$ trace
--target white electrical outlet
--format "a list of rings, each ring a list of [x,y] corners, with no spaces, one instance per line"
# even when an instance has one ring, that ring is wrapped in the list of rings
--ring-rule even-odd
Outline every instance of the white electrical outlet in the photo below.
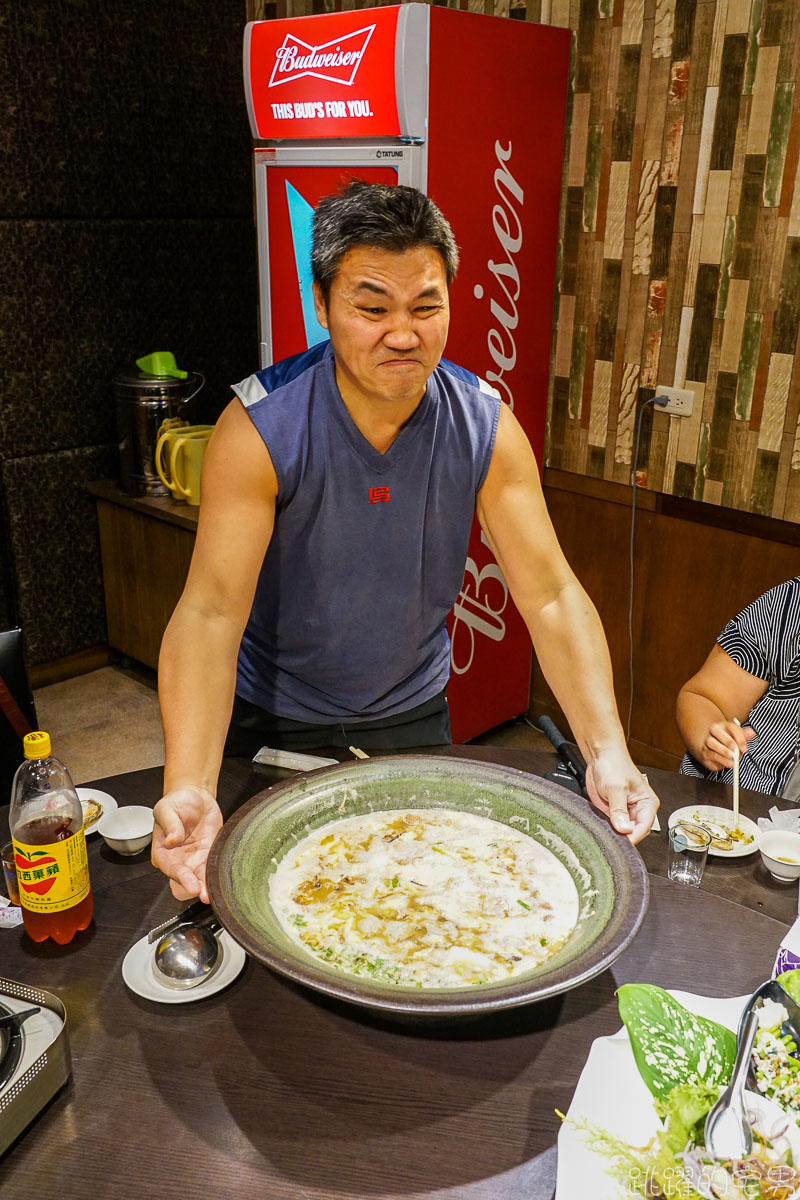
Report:
[[[694,394],[693,390],[670,387],[658,386],[655,392],[656,398],[666,396],[669,402],[665,405],[655,404],[656,411],[662,411],[669,415],[677,415],[687,417],[692,415],[693,410]]]

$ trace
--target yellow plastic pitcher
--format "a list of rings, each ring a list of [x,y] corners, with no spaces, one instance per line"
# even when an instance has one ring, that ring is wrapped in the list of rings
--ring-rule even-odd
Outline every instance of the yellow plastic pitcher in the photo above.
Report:
[[[200,506],[200,485],[202,462],[211,434],[199,432],[191,435],[188,431],[172,442],[169,467],[175,498],[185,500],[189,505]]]
[[[175,500],[185,499],[182,489],[176,485],[173,465],[174,457],[173,453],[175,445],[179,439],[195,438],[208,439],[214,427],[210,425],[197,425],[193,426],[183,423],[166,426],[166,421],[159,434],[155,451],[155,464],[158,475],[162,482],[170,491]]]

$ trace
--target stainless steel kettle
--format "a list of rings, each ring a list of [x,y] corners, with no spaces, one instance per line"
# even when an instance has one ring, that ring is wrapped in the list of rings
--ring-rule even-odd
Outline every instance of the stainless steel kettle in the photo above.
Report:
[[[112,381],[116,405],[120,458],[120,487],[130,495],[169,496],[169,491],[156,473],[155,452],[158,437],[165,423],[192,422],[192,402],[204,385],[204,376],[197,372],[186,372],[178,368],[172,353],[160,351],[136,360],[137,371],[121,371]]]

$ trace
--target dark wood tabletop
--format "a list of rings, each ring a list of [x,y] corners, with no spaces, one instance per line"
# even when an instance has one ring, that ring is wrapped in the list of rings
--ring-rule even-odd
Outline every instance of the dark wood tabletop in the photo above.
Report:
[[[134,941],[177,910],[164,880],[143,855],[123,860],[95,836],[88,841],[96,922],[67,947],[32,943],[21,930],[0,931],[2,975],[55,992],[67,1006],[73,1077],[0,1161],[0,1194],[6,1200],[42,1200],[46,1197],[185,1200],[212,1195],[253,1200],[550,1200],[555,1178],[556,1109],[566,1111],[592,1041],[620,1027],[614,991],[623,982],[645,982],[717,996],[747,994],[770,975],[777,947],[796,911],[797,888],[776,884],[755,855],[732,861],[710,860],[700,891],[666,879],[667,841],[664,831],[647,839],[640,849],[651,876],[650,913],[631,947],[605,973],[558,998],[479,1020],[421,1027],[393,1024],[295,986],[252,960],[227,990],[192,1003],[160,1006],[128,991],[121,977],[121,962]],[[684,804],[730,802],[730,789],[655,770],[649,776],[662,799],[662,828],[669,812]],[[220,800],[226,813],[279,778],[281,772],[227,759],[220,780]],[[122,804],[154,804],[160,793],[160,770],[148,770],[96,781]],[[556,761],[551,755],[493,747],[453,747],[444,752],[545,774]],[[765,815],[774,800],[743,792],[741,810],[750,817]]]

